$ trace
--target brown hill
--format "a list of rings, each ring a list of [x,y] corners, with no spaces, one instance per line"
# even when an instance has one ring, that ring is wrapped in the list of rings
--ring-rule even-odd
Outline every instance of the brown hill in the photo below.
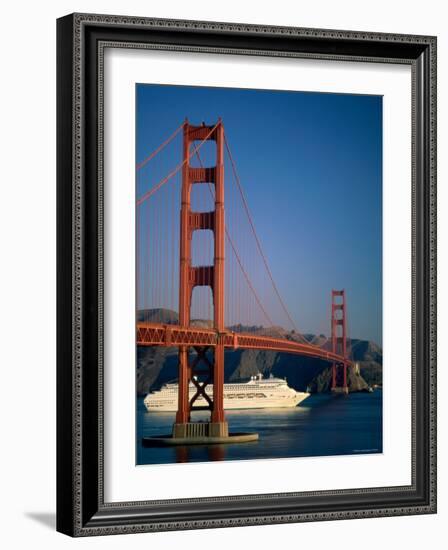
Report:
[[[300,391],[309,390],[315,392],[329,391],[330,371],[328,363],[321,360],[271,351],[249,350],[226,350],[225,355],[225,381],[245,380],[261,372],[265,376],[272,375],[283,378],[287,378],[289,385]],[[137,392],[142,395],[155,388],[159,387],[168,381],[177,380],[177,348],[141,347],[137,353]],[[348,383],[351,391],[363,391],[370,385],[382,383],[382,351],[375,343],[364,340],[349,340],[348,345],[353,354],[353,359],[360,364],[360,375],[349,372]],[[278,337],[280,335],[291,340],[299,340],[297,333],[286,331],[280,327],[244,326],[229,327],[238,332],[251,332],[262,335]],[[177,313],[171,310],[160,309],[140,311],[138,318],[150,322],[177,323]],[[322,344],[328,339],[323,335],[305,334],[305,339],[318,345]],[[195,326],[210,326],[210,321],[194,320]],[[328,340],[323,346],[330,348],[331,344]]]

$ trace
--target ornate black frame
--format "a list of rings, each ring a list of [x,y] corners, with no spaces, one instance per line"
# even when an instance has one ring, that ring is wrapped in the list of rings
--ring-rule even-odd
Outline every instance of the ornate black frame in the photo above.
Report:
[[[432,37],[191,21],[168,20],[85,14],[73,14],[57,20],[57,114],[58,160],[57,169],[58,291],[57,450],[57,530],[72,536],[82,536],[168,530],[432,513],[436,513],[436,38]],[[408,64],[412,66],[413,130],[412,164],[413,208],[412,308],[413,312],[412,401],[412,486],[257,495],[139,502],[105,503],[103,497],[102,448],[102,256],[103,252],[102,105],[103,50],[108,46],[294,57]]]

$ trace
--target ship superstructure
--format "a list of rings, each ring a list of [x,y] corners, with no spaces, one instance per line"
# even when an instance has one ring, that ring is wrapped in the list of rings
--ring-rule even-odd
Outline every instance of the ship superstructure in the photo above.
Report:
[[[288,386],[286,379],[282,379],[274,377],[264,378],[260,375],[254,376],[247,382],[236,382],[224,384],[224,410],[241,409],[280,408],[290,408],[296,406],[311,394],[304,392],[298,392]],[[160,389],[150,393],[144,398],[144,403],[148,411],[171,412],[177,411],[178,403],[178,383],[167,383]],[[190,399],[196,394],[196,386],[190,381],[189,392]],[[204,406],[208,404],[201,395],[194,403],[198,406]],[[206,394],[213,396],[213,384],[208,384]]]

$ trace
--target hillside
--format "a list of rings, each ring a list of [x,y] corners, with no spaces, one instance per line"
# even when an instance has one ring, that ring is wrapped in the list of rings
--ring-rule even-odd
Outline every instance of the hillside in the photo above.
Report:
[[[325,361],[271,351],[247,350],[227,350],[225,354],[225,381],[245,380],[261,372],[265,376],[272,375],[287,379],[290,386],[300,391],[305,391],[308,387],[311,392],[322,392],[329,391],[331,378],[331,370]],[[137,393],[143,395],[152,389],[159,387],[168,381],[177,380],[177,348],[139,347],[137,353]],[[382,350],[375,343],[356,339],[347,341],[352,350],[353,359],[359,363],[360,375],[349,371],[348,382],[350,391],[363,391],[371,384],[382,384]],[[295,333],[286,331],[279,327],[239,326],[230,328],[238,331],[251,332],[262,335],[277,336],[281,335],[291,340],[299,339]],[[177,312],[159,309],[139,312],[138,318],[148,322],[177,323]],[[326,340],[324,335],[317,336],[306,334],[307,340],[314,343],[322,343]],[[207,321],[196,320],[191,323],[197,326],[209,326]],[[331,344],[328,340],[324,347],[330,349]]]

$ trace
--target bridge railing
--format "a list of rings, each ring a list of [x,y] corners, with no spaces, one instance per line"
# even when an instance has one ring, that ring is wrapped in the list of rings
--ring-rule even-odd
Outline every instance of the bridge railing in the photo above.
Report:
[[[311,344],[306,344],[284,339],[228,331],[220,333],[213,329],[189,327],[183,327],[179,325],[158,324],[141,322],[137,324],[137,345],[144,346],[164,346],[168,347],[184,345],[191,346],[206,346],[215,347],[220,341],[226,348],[241,349],[253,349],[277,351],[318,358],[331,362],[344,362],[349,366],[350,361],[340,355]]]

